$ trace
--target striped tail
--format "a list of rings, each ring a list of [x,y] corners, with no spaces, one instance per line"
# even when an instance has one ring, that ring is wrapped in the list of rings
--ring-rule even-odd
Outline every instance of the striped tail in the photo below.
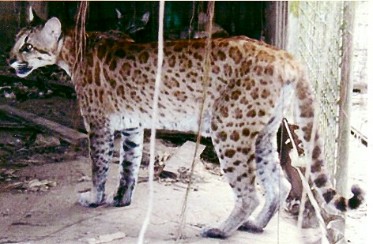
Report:
[[[325,164],[323,149],[323,142],[318,132],[316,122],[314,119],[315,115],[313,95],[310,85],[305,77],[301,77],[296,84],[295,91],[295,95],[297,102],[296,113],[297,111],[297,125],[299,125],[300,137],[303,143],[306,155],[312,155],[312,161],[310,169],[310,173],[311,179],[320,195],[327,204],[328,206],[333,207],[341,211],[345,211],[349,209],[355,209],[359,207],[364,200],[364,193],[357,185],[353,186],[351,190],[354,195],[349,199],[347,199],[336,192],[331,183]],[[312,131],[314,126],[316,126],[315,131]]]

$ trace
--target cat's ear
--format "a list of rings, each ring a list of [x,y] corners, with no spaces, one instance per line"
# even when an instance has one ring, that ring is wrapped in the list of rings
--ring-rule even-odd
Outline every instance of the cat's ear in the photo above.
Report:
[[[28,12],[27,16],[28,16],[27,20],[30,25],[32,26],[36,26],[41,24],[45,22],[45,21],[38,16],[35,11],[32,7],[33,6],[29,6]]]
[[[144,13],[141,19],[141,20],[145,26],[147,23],[148,23],[150,15],[150,12],[148,11]]]
[[[123,16],[122,12],[118,9],[116,8],[115,10],[117,15],[117,19],[122,19],[123,17]]]
[[[59,38],[61,34],[62,30],[61,23],[58,18],[54,17],[53,17],[47,21],[44,26],[42,30],[46,37],[51,38],[53,39],[51,40],[57,41]]]

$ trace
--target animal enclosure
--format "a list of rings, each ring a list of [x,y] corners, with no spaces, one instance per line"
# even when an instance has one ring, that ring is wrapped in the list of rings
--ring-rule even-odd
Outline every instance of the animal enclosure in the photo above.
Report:
[[[89,172],[87,165],[87,136],[79,111],[74,90],[65,73],[53,66],[36,71],[26,79],[17,78],[9,67],[6,60],[16,32],[27,23],[28,8],[31,4],[39,16],[46,19],[56,15],[64,24],[74,26],[76,12],[79,2],[0,2],[0,52],[0,194],[4,194],[1,213],[5,217],[0,229],[0,242],[25,242],[29,241],[64,242],[94,239],[99,242],[100,236],[120,230],[127,232],[110,236],[126,241],[135,242],[145,207],[140,203],[147,200],[146,175],[142,175],[136,208],[124,212],[102,209],[87,214],[74,205],[76,192],[84,190]],[[364,11],[364,3],[324,2],[216,2],[211,37],[245,35],[288,50],[304,63],[314,88],[319,116],[319,126],[325,141],[325,155],[331,172],[337,175],[335,181],[345,182],[346,177],[365,182],[363,178],[348,175],[337,167],[347,168],[349,162],[355,160],[355,155],[350,155],[350,160],[341,164],[339,160],[342,151],[349,152],[348,141],[351,131],[348,119],[353,119],[348,109],[353,103],[344,92],[362,95],[366,84],[366,48],[362,28],[366,28],[365,22],[359,25],[356,20]],[[178,223],[175,219],[179,212],[182,196],[188,182],[189,162],[182,166],[178,164],[193,151],[184,147],[187,140],[196,141],[195,136],[163,132],[159,135],[155,185],[158,193],[155,222],[150,228],[149,241],[174,241]],[[136,42],[157,42],[159,2],[128,2],[89,2],[86,30],[113,33],[120,36],[125,32]],[[166,40],[206,37],[209,15],[199,15],[209,13],[208,2],[166,2],[164,36]],[[212,210],[201,217],[199,213],[216,203],[219,194],[208,193],[208,200],[202,197],[207,189],[226,190],[219,175],[219,170],[209,164],[218,160],[213,155],[202,159],[210,166],[211,175],[197,168],[196,184],[192,186],[191,201],[197,207],[186,227],[186,241],[195,242],[205,217],[219,215]],[[294,223],[289,216],[280,213],[279,222],[273,222],[261,237],[241,232],[231,240],[234,244],[255,239],[256,243],[292,241]],[[43,197],[49,200],[47,210],[33,206],[16,206],[11,203],[29,198],[43,206]],[[88,228],[96,228],[94,221],[88,221],[83,218],[105,221],[102,216],[110,217],[110,223],[99,234],[95,235]],[[365,131],[352,131],[359,134],[363,152],[367,143]],[[362,241],[361,232],[354,230],[346,239]],[[178,168],[172,171],[167,164],[167,153],[171,153],[171,160]],[[231,201],[218,202],[219,210],[226,213],[226,207]],[[53,198],[64,205],[63,209],[54,209]],[[364,207],[357,219],[364,219],[366,214]],[[70,218],[62,215],[68,211],[77,214]],[[132,32],[129,23],[135,23],[136,31]],[[69,236],[69,240],[58,237],[59,233]],[[211,141],[201,141],[211,149]],[[123,214],[125,220],[117,220],[118,214]],[[160,234],[156,231],[163,226],[165,233]],[[61,192],[68,197],[62,199],[57,197]],[[20,229],[30,236],[25,237]],[[148,19],[143,17],[149,12]],[[290,229],[289,236],[285,230]],[[195,207],[190,206],[188,212]]]

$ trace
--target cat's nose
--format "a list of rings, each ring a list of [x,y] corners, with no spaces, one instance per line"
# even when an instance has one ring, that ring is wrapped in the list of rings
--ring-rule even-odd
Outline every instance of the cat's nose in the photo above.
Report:
[[[15,58],[8,58],[7,61],[8,64],[10,65],[17,61],[17,59]]]

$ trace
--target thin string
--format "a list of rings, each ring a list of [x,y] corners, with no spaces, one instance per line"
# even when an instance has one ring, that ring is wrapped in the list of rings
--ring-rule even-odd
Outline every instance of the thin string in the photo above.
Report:
[[[193,28],[192,30],[193,26],[192,26],[195,14],[195,7],[196,3],[197,2],[193,1],[192,10],[192,15],[189,23],[188,34],[188,39],[191,39],[192,38]]]
[[[86,32],[85,28],[86,22],[86,18],[88,6],[89,5],[87,1],[82,1],[79,6],[78,11],[76,18],[76,23],[74,33],[74,44],[76,56],[74,65],[73,66],[73,73],[78,81],[79,79],[80,78],[76,77],[81,69],[79,68],[83,67],[84,63],[84,59],[86,44]]]
[[[276,4],[276,9],[275,7],[276,15],[276,30],[275,38],[276,46],[280,48],[281,46],[280,40],[281,38],[279,31],[281,27],[282,15],[280,15],[281,11],[279,9],[280,4],[277,1]],[[277,216],[277,243],[280,243],[280,213],[281,209],[280,207]],[[278,171],[278,190],[279,188],[278,195],[278,199],[281,199],[280,193],[281,191],[281,173],[282,172]],[[283,149],[282,144],[283,146],[283,135],[284,131],[282,130],[281,129],[280,156],[282,153]],[[284,104],[285,103],[285,99],[283,95],[282,98],[283,101],[280,101]],[[283,107],[282,115],[283,113],[283,117],[285,117],[285,111]]]
[[[162,68],[164,56],[163,49],[163,33],[164,11],[164,7],[165,3],[164,0],[159,1],[159,18],[158,41],[158,57],[156,79],[155,84],[155,88],[153,100],[152,123],[151,131],[150,144],[150,160],[148,168],[149,169],[148,188],[149,186],[148,206],[146,214],[138,239],[138,244],[144,243],[144,237],[149,224],[153,208],[154,198],[154,169],[155,147],[155,139],[158,109],[159,93],[161,81]]]
[[[206,50],[204,60],[204,64],[205,70],[204,68],[203,85],[203,97],[202,102],[200,106],[199,116],[198,133],[196,141],[196,145],[193,157],[189,179],[188,185],[186,191],[184,198],[181,212],[180,217],[178,234],[176,239],[178,243],[183,236],[183,230],[185,229],[186,221],[186,216],[187,202],[192,185],[193,181],[193,176],[196,163],[197,154],[199,147],[201,139],[201,131],[203,120],[203,114],[205,106],[205,103],[207,95],[207,89],[209,81],[209,76],[211,68],[211,62],[210,58],[211,50],[211,41],[212,25],[214,12],[215,2],[211,0],[208,4],[208,14],[209,18],[208,33],[208,37],[206,40]]]
[[[298,222],[297,224],[298,228],[302,227],[304,211],[305,211],[305,203],[307,199],[307,195],[308,195],[306,190],[303,190],[302,195],[301,201],[298,218]],[[317,106],[315,106],[314,111],[313,127],[311,133],[311,137],[310,142],[313,143],[315,142],[317,123],[316,119],[318,115],[318,111]],[[311,163],[307,163],[304,177],[305,179],[305,184],[303,185],[307,185],[309,181],[311,169]],[[313,145],[309,145],[309,147],[305,148],[306,154],[305,153],[306,161],[308,162],[312,162],[311,149]],[[303,176],[302,174],[301,177]],[[303,179],[302,182],[303,184]]]

